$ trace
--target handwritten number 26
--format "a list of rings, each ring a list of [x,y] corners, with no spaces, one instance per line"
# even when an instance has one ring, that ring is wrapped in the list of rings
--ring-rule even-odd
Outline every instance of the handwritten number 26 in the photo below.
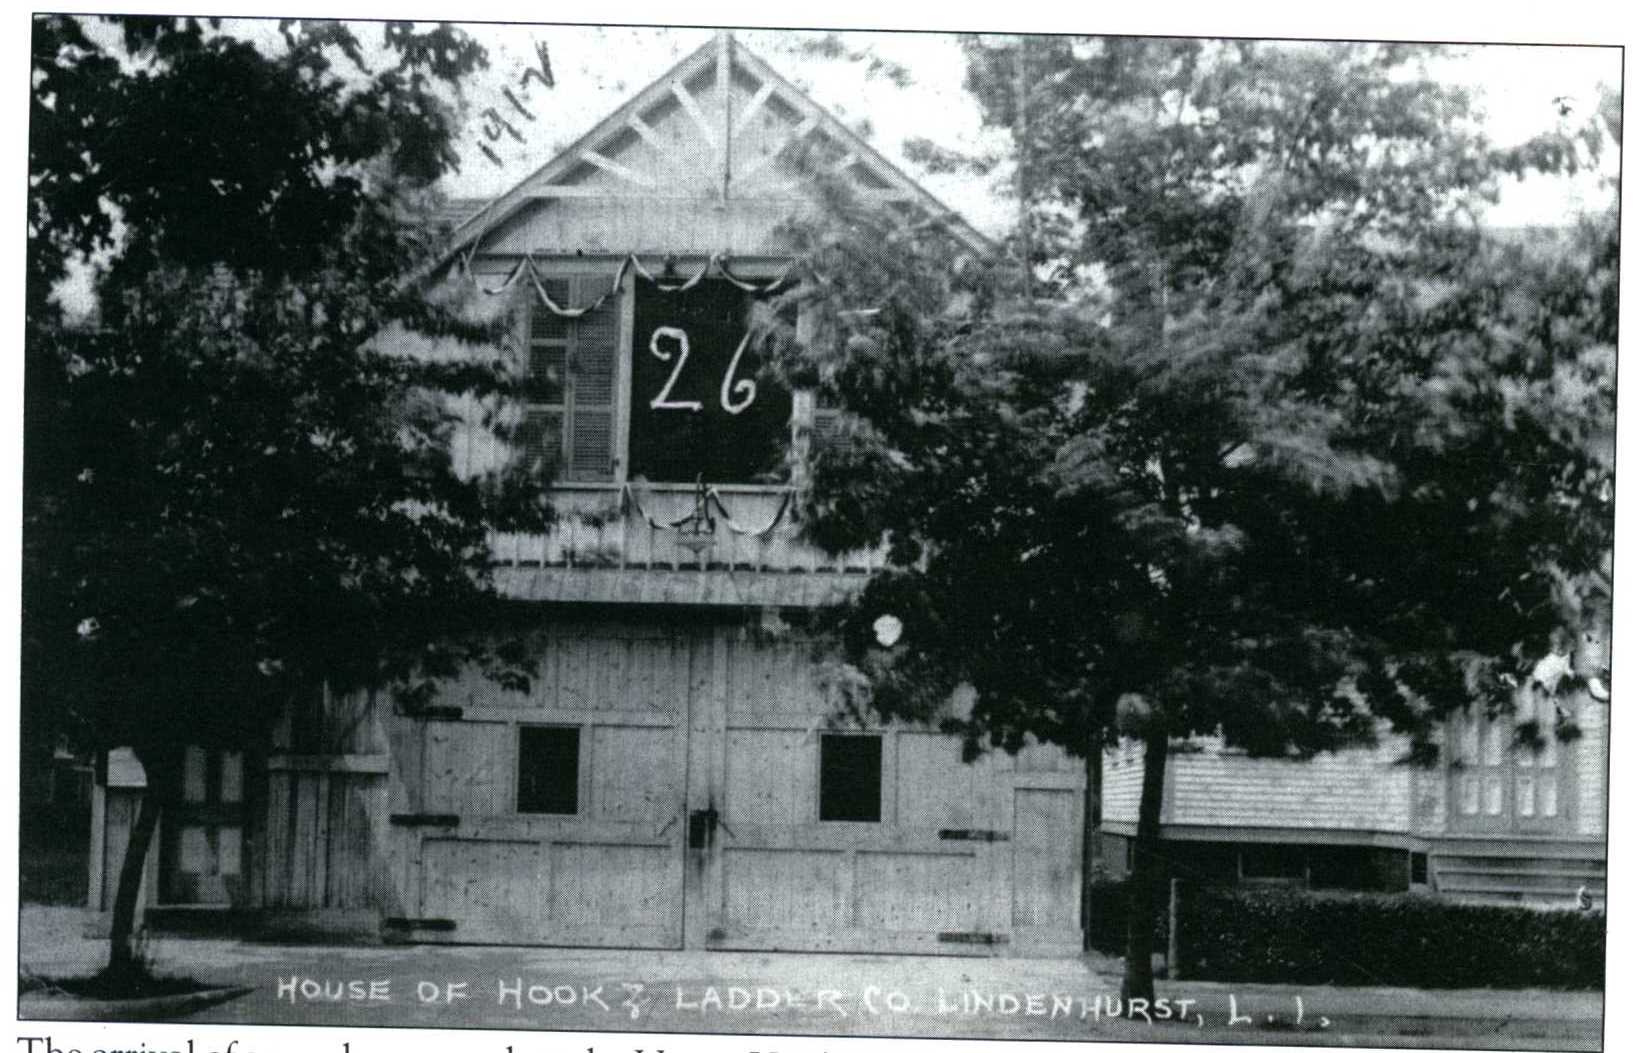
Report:
[[[699,400],[672,400],[670,395],[690,355],[690,342],[685,331],[677,327],[662,326],[655,329],[649,341],[649,352],[661,361],[671,361],[671,351],[660,346],[662,338],[675,339],[679,349],[675,364],[668,378],[649,404],[651,409],[702,411],[703,405]],[[731,415],[737,415],[751,406],[755,400],[757,392],[756,382],[749,378],[735,381],[734,376],[751,337],[747,332],[731,357],[723,378],[720,393],[721,407]],[[737,404],[730,396],[735,394],[741,397]]]

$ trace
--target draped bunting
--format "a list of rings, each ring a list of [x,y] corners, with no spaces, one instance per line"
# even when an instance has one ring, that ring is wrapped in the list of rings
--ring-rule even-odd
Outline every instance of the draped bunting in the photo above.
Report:
[[[771,532],[779,525],[790,506],[795,491],[788,489],[783,492],[780,504],[770,522],[765,526],[758,528],[745,527],[733,521],[716,488],[711,488],[707,494],[708,502],[716,507],[726,525],[734,533],[749,536],[763,536]]]
[[[790,280],[795,264],[790,262],[779,276],[766,282],[742,280],[728,271],[725,254],[715,254],[687,280],[677,284],[669,284],[645,268],[635,254],[629,254],[619,263],[608,291],[591,303],[578,307],[557,303],[546,291],[532,253],[520,257],[498,285],[490,288],[470,268],[479,246],[479,240],[458,255],[458,266],[463,277],[487,296],[497,296],[513,288],[525,274],[533,284],[536,294],[545,307],[559,317],[574,319],[598,309],[620,290],[627,270],[631,270],[663,293],[680,293],[693,289],[712,273],[746,292],[762,296],[776,291]]]
[[[725,268],[725,254],[717,254],[711,258],[710,263],[717,271],[720,276],[745,292],[766,295],[775,291],[791,279],[792,272],[796,265],[795,261],[788,263],[785,269],[779,276],[768,282],[747,282],[734,276]]]
[[[772,519],[764,526],[748,526],[735,522],[729,513],[718,491],[713,487],[705,491],[706,512],[715,507],[716,516],[711,518],[713,522],[719,521],[734,533],[746,536],[766,536],[778,527],[791,507],[795,492],[787,488],[782,494],[780,503]],[[624,484],[621,493],[621,510],[628,515],[634,510],[654,530],[676,530],[695,518],[700,511],[698,507],[677,519],[660,522],[644,506],[640,496],[630,484]]]

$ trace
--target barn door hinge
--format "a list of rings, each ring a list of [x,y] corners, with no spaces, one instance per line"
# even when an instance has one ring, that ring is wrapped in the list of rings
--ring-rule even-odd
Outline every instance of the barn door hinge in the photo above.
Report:
[[[389,815],[391,826],[414,827],[434,827],[453,828],[460,825],[460,815],[447,813],[398,813]]]
[[[986,932],[952,931],[938,932],[938,941],[942,943],[953,943],[977,945],[994,945],[1005,944],[1009,943],[1009,937],[1003,934]]]
[[[968,829],[944,828],[939,831],[939,839],[944,840],[994,842],[1006,842],[1010,840],[1009,832],[986,829]]]
[[[428,706],[410,711],[407,715],[414,719],[428,721],[461,721],[463,717],[463,711],[462,707],[450,705],[440,705],[438,706]]]
[[[387,917],[382,920],[381,929],[385,938],[391,940],[401,940],[410,939],[419,933],[449,933],[456,932],[457,920],[445,918],[399,917]]]

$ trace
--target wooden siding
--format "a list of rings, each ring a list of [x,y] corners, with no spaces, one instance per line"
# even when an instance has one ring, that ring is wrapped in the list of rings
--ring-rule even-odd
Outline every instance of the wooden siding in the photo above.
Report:
[[[380,816],[387,810],[388,790],[383,773],[292,769],[280,769],[267,772],[267,807],[262,824],[261,867],[255,872],[256,904],[267,908],[298,911],[357,910],[377,906],[382,889],[382,877],[378,872],[384,837]]]
[[[1253,828],[1404,833],[1410,830],[1411,768],[1397,762],[1405,750],[1398,740],[1388,740],[1376,749],[1350,750],[1302,761],[1256,758],[1221,748],[1217,740],[1197,742],[1195,750],[1172,753],[1168,761],[1163,816],[1165,826]],[[1109,752],[1103,767],[1101,822],[1134,826],[1138,816],[1144,754],[1138,743],[1128,742]]]
[[[1333,837],[1337,834],[1407,835],[1432,840],[1476,833],[1453,826],[1449,806],[1453,770],[1443,763],[1431,768],[1404,765],[1405,742],[1389,735],[1374,749],[1348,750],[1303,762],[1256,758],[1220,749],[1218,741],[1203,742],[1197,751],[1172,753],[1169,759],[1163,820],[1170,837],[1177,826],[1206,838],[1216,830],[1229,829],[1241,838],[1262,830],[1284,835],[1289,831],[1309,831]],[[1576,808],[1565,807],[1559,829],[1543,831],[1504,830],[1478,833],[1509,845],[1530,838],[1553,840],[1597,839],[1605,836],[1609,707],[1581,697],[1572,703],[1582,736],[1564,748],[1562,764],[1573,768]],[[1142,751],[1138,743],[1128,741],[1107,753],[1102,768],[1100,823],[1114,832],[1129,832],[1136,824],[1142,777]]]
[[[729,948],[968,953],[1076,950],[1081,768],[1057,749],[1032,746],[1013,758],[998,752],[966,765],[958,740],[922,727],[896,725],[866,730],[879,740],[881,763],[880,813],[877,822],[828,822],[821,819],[821,735],[833,728],[830,686],[799,645],[739,646],[730,652],[724,756],[706,788],[723,805],[728,827],[711,893],[709,945]]]
[[[1412,787],[1412,829],[1416,834],[1439,835],[1445,833],[1448,827],[1448,801],[1449,785],[1448,770],[1441,764],[1426,768],[1416,768],[1411,771]]]
[[[703,199],[634,195],[622,198],[595,199],[571,198],[535,203],[492,235],[477,262],[477,269],[501,272],[522,255],[556,256],[582,254],[587,257],[613,256],[614,267],[624,255],[633,253],[645,259],[660,258],[668,254],[702,258],[714,252],[725,252],[734,257],[778,257],[788,249],[775,231],[788,220],[811,208],[801,200],[746,200],[714,204]],[[737,260],[729,266],[739,273]]]
[[[87,906],[93,911],[107,912],[112,910],[118,887],[120,871],[141,802],[141,793],[129,787],[99,786],[93,789],[93,848]],[[152,846],[139,889],[138,908],[140,913],[157,902],[159,852]]]
[[[631,100],[482,211],[468,217],[454,233],[455,245],[509,246],[511,234],[542,220],[547,208],[578,216],[577,202],[617,202],[632,205],[635,224],[627,229],[624,216],[601,214],[587,227],[592,247],[613,248],[613,237],[628,232],[642,236],[672,228],[672,217],[651,215],[642,201],[677,202],[680,222],[712,224],[695,231],[689,251],[744,251],[752,245],[739,234],[766,241],[776,227],[775,217],[738,230],[737,219],[751,210],[738,207],[777,200],[788,204],[807,196],[794,163],[803,158],[878,199],[896,201],[942,223],[963,244],[981,253],[989,242],[764,62],[731,39],[713,39],[679,62]],[[525,243],[525,249],[555,244],[561,252],[581,248],[576,231],[563,230],[555,242]],[[736,220],[735,230],[717,225],[728,217]]]
[[[559,486],[554,489],[557,517],[537,533],[496,533],[491,540],[494,564],[511,567],[651,570],[656,572],[747,571],[778,573],[866,574],[884,565],[886,555],[882,549],[860,549],[832,558],[802,541],[797,524],[786,517],[767,534],[755,535],[732,530],[730,521],[745,530],[758,530],[773,522],[785,499],[785,490],[753,487],[718,489],[718,495],[729,516],[712,513],[713,530],[709,546],[697,553],[682,545],[677,530],[652,528],[642,511],[659,523],[669,523],[693,512],[696,498],[693,485],[656,485],[631,491],[637,500],[628,503],[617,485],[587,487]]]
[[[1165,823],[1205,825],[1257,825],[1335,830],[1365,830],[1402,833],[1409,829],[1409,769],[1394,762],[1402,756],[1402,745],[1389,742],[1374,750],[1351,750],[1303,761],[1255,758],[1214,749],[1172,757],[1173,779],[1166,792]]]
[[[876,735],[881,745],[880,815],[876,823],[820,820],[820,737],[836,727],[833,686],[801,641],[772,638],[743,622],[725,621],[689,626],[624,621],[567,623],[538,636],[544,654],[530,691],[514,693],[470,671],[445,683],[435,703],[440,720],[393,714],[380,699],[329,700],[345,718],[320,738],[379,749],[379,753],[275,754],[266,773],[255,903],[269,911],[377,913],[410,939],[444,942],[1033,954],[1077,951],[1082,766],[1056,748],[1040,746],[963,763],[960,741],[927,728],[903,725],[842,733]],[[580,733],[576,814],[524,814],[517,808],[518,728],[537,725],[575,727]],[[716,819],[698,844],[687,835],[701,809],[715,809]]]
[[[1577,700],[1577,722],[1582,732],[1582,737],[1572,744],[1578,800],[1577,832],[1584,837],[1602,838],[1606,836],[1608,748],[1610,714],[1608,706],[1584,697]]]
[[[1144,751],[1139,744],[1127,739],[1117,747],[1107,751],[1102,767],[1102,774],[1100,818],[1103,823],[1123,823],[1134,824],[1138,819],[1144,772]]]

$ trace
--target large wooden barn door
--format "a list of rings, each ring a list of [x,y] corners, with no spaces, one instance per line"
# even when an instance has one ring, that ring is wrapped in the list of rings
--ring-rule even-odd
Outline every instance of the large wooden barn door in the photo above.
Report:
[[[1017,760],[999,754],[965,765],[958,739],[923,729],[835,730],[827,724],[831,701],[801,646],[760,646],[735,640],[728,648],[725,715],[695,713],[694,761],[701,776],[691,782],[689,809],[717,814],[700,819],[690,841],[689,902],[703,900],[705,946],[735,949],[981,954],[1010,951],[1016,929],[1043,946],[1046,933],[1068,943],[1075,935],[1079,779],[1065,773],[1043,789],[1029,754]],[[695,694],[696,707],[717,701]],[[690,945],[698,933],[690,915]]]
[[[479,676],[444,693],[444,704],[391,737],[404,805],[393,807],[391,821],[406,851],[397,882],[407,916],[392,920],[413,940],[587,946],[967,954],[1067,953],[1077,951],[1082,768],[1047,746],[963,762],[960,740],[923,727],[854,728],[833,725],[834,697],[804,644],[760,639],[754,631],[726,623],[691,630],[614,626],[556,637],[530,695],[504,693]]]
[[[417,810],[392,816],[392,823],[409,829],[415,842],[406,884],[416,894],[417,912],[399,922],[410,939],[450,942],[668,948],[682,946],[686,716],[696,648],[686,637],[616,628],[557,639],[546,658],[547,667],[529,696],[502,691],[477,676],[465,704],[439,719],[422,720],[418,734],[401,745],[400,770],[415,771],[423,800]]]

